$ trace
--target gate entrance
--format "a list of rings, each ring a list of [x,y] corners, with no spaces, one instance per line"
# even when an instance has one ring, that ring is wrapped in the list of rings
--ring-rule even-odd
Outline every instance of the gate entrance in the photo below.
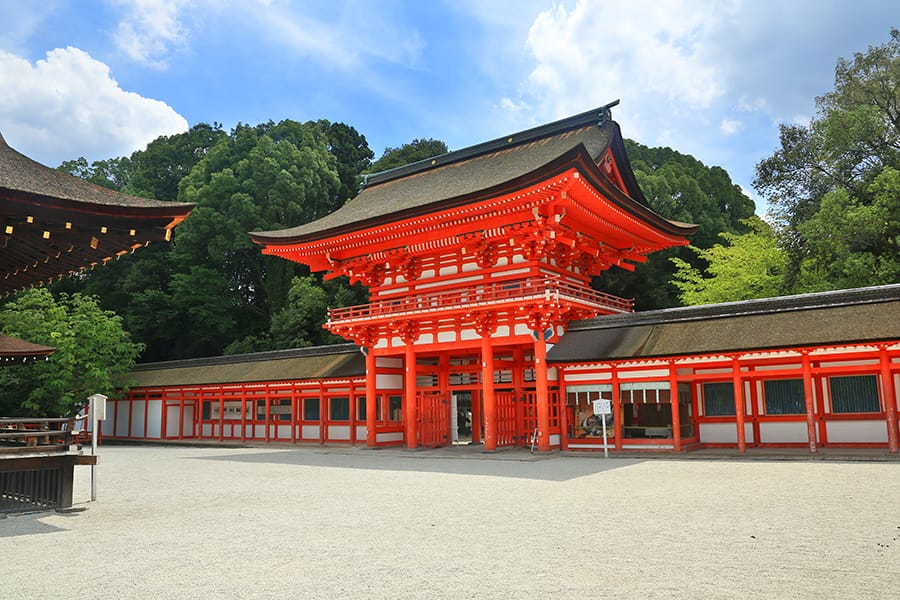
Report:
[[[439,392],[420,392],[416,394],[418,426],[418,447],[438,447],[450,444],[450,403],[447,395]]]

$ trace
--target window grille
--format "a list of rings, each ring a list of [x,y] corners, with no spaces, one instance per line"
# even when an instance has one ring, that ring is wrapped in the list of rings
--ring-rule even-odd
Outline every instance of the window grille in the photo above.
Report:
[[[733,383],[728,382],[703,383],[704,416],[736,416],[736,411],[734,397],[734,388]]]
[[[784,415],[805,414],[805,400],[802,379],[785,379],[783,380],[770,380],[764,382],[765,402],[766,415]]]
[[[843,413],[876,413],[881,411],[880,406],[877,381],[875,375],[866,375],[864,376],[855,376],[833,377],[829,378],[831,405],[831,412],[836,414]]]

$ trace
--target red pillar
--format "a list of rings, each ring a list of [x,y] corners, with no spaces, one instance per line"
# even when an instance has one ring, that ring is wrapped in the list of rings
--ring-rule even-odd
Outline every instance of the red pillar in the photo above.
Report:
[[[745,404],[743,396],[743,385],[741,379],[741,370],[738,357],[735,354],[732,358],[734,400],[735,402],[737,435],[738,449],[740,453],[745,453],[746,449],[745,418]]]
[[[537,406],[539,435],[538,446],[539,451],[545,452],[550,450],[550,421],[547,366],[546,361],[546,344],[543,333],[543,328],[537,327],[537,338],[534,347],[536,402]]]
[[[560,444],[561,450],[568,450],[569,432],[569,425],[567,417],[567,393],[564,368],[559,365],[558,370],[559,393],[558,398],[558,409],[560,428]]]
[[[621,450],[623,446],[624,426],[624,413],[621,398],[617,367],[615,364],[611,364],[611,371],[612,399],[614,414],[614,445],[616,450]]]
[[[490,332],[486,331],[482,333],[481,344],[482,372],[482,384],[484,415],[484,449],[491,452],[497,448],[496,401],[494,390],[494,361],[493,350],[490,337]]]
[[[802,351],[802,374],[805,404],[809,447],[811,453],[817,453],[815,414],[815,407],[813,391],[812,373],[810,359],[807,351]]]
[[[885,411],[887,423],[889,452],[894,453],[898,453],[898,429],[897,410],[896,391],[893,375],[890,369],[890,361],[887,352],[886,346],[879,346],[879,355],[883,394],[884,394]]]
[[[670,395],[670,399],[672,415],[672,424],[673,448],[675,452],[681,452],[681,439],[680,406],[678,394],[678,386],[676,369],[674,361],[670,361],[669,366],[670,376],[669,374]]]
[[[405,370],[405,399],[406,439],[408,448],[415,448],[418,446],[417,439],[417,426],[416,387],[416,367],[415,350],[412,340],[406,341],[404,362]]]
[[[366,355],[366,443],[367,447],[376,447],[376,424],[377,406],[376,371],[376,358],[372,349],[368,347]]]

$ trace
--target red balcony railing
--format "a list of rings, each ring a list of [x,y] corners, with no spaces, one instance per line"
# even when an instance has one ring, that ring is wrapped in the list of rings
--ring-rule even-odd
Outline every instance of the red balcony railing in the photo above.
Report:
[[[520,304],[524,302],[544,301],[548,303],[572,304],[595,310],[599,313],[623,313],[633,311],[633,301],[597,291],[585,286],[550,278],[542,280],[510,280],[499,282],[480,284],[471,288],[449,290],[426,294],[385,299],[367,304],[328,310],[329,323],[346,323],[354,321],[365,321],[459,310],[469,308],[498,307],[509,304]]]

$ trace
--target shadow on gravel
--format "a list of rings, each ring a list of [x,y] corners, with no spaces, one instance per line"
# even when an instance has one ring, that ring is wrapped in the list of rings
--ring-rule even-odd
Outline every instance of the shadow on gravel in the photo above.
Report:
[[[37,519],[39,519],[55,513],[51,510],[22,513],[13,513],[0,518],[0,538],[61,532],[66,530],[43,522]]]
[[[432,450],[368,450],[348,451],[325,449],[308,449],[202,457],[192,457],[192,459],[250,463],[294,465],[308,467],[417,472],[514,478],[551,481],[564,481],[643,463],[644,459],[631,458],[567,457],[556,455],[533,455],[527,450],[518,449],[489,454],[477,450],[455,449]]]

